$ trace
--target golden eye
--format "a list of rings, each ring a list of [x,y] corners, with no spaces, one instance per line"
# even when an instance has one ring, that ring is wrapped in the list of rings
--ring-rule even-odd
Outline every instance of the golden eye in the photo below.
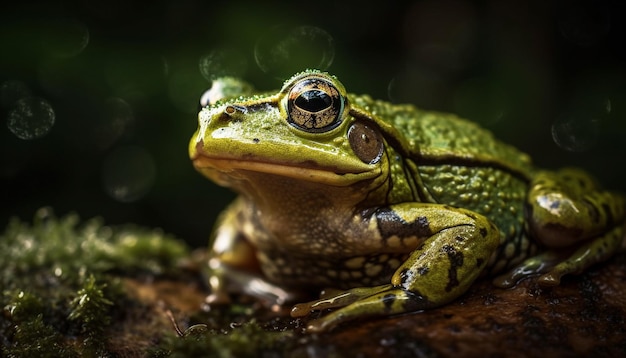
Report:
[[[348,140],[353,151],[359,159],[368,164],[375,164],[381,159],[383,151],[383,142],[379,133],[375,130],[360,122],[356,122],[349,128],[348,135]]]
[[[316,133],[328,131],[338,126],[341,121],[341,116],[344,106],[344,98],[333,84],[321,78],[306,78],[298,83],[290,90],[288,98],[288,119],[289,123],[302,130]]]

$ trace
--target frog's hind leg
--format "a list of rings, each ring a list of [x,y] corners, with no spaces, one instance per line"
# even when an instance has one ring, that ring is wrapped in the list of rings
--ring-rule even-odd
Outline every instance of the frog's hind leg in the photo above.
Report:
[[[623,227],[617,227],[606,234],[583,244],[569,257],[565,260],[558,263],[544,274],[539,277],[538,282],[543,285],[550,286],[560,285],[561,277],[567,274],[578,274],[594,264],[607,260],[609,258],[621,248],[624,237],[624,231]]]
[[[556,172],[541,172],[536,175],[530,186],[525,209],[529,232],[539,243],[549,248],[561,248],[570,247],[580,242],[602,236],[614,228],[624,226],[626,203],[623,196],[600,189],[589,175],[577,169],[567,168]]]
[[[621,249],[626,239],[624,227],[617,227],[601,237],[596,238],[584,243],[575,249],[566,250],[560,249],[547,250],[526,260],[505,274],[496,277],[493,281],[494,285],[505,288],[514,286],[518,281],[525,277],[533,275],[541,275],[538,279],[538,283],[545,286],[552,286],[559,285],[562,277],[567,274],[579,274],[589,267],[605,260]]]
[[[593,264],[606,260],[619,250],[625,240],[624,209],[626,204],[623,197],[618,194],[600,190],[588,175],[576,169],[564,169],[556,173],[544,172],[538,173],[532,183],[528,196],[526,209],[529,233],[546,249],[536,256],[531,257],[507,273],[496,278],[494,284],[501,287],[509,287],[525,276],[541,274],[537,282],[544,285],[558,285],[563,275],[580,273]]]

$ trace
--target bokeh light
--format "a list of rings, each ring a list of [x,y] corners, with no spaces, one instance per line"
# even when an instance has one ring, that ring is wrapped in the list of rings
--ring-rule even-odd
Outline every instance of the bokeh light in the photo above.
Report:
[[[36,97],[25,97],[18,100],[15,104],[9,111],[7,117],[7,126],[12,133],[17,137],[24,140],[30,140],[40,138],[48,134],[55,123],[55,113],[49,102],[42,98]]]
[[[88,45],[90,38],[89,32],[86,26],[78,20],[69,18],[57,18],[50,21],[45,27],[41,41],[44,52],[52,56],[62,58],[67,58],[75,56],[81,53]]]
[[[18,80],[6,80],[0,84],[0,105],[4,108],[9,108],[15,105],[17,101],[23,98],[31,96],[31,92],[27,85],[23,82]]]
[[[260,69],[271,76],[284,80],[296,73],[308,68],[323,70],[327,70],[333,62],[335,55],[334,41],[331,35],[321,28],[313,26],[298,26],[294,27],[280,26],[275,26],[259,38],[254,49],[255,60]]]

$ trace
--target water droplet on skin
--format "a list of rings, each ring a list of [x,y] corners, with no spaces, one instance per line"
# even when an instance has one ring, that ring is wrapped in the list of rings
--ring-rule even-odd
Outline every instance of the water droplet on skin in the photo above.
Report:
[[[31,96],[30,90],[26,84],[20,81],[16,80],[8,80],[3,82],[0,86],[0,104],[2,107],[7,108],[14,106],[18,100],[27,97]]]
[[[245,56],[239,52],[231,49],[220,49],[218,50],[214,50],[200,58],[199,65],[200,72],[204,78],[210,81],[220,77],[224,77],[228,76],[233,77],[242,77],[246,70],[248,65]]]
[[[127,203],[137,201],[146,195],[151,189],[155,179],[156,169],[153,157],[144,148],[135,146],[126,146],[118,148],[108,155],[103,164],[102,171],[102,179],[105,190],[109,196],[118,201]]]
[[[30,140],[40,138],[46,135],[51,129],[55,122],[55,112],[49,103],[44,99],[37,97],[26,97],[17,101],[13,107],[9,110],[7,118],[7,126],[12,133],[19,138],[25,140]]]
[[[255,46],[254,52],[256,63],[262,71],[280,79],[285,79],[297,72],[310,68],[325,70],[329,68],[334,59],[335,51],[333,38],[323,29],[313,26],[299,26],[291,28],[284,26],[276,26],[258,40]]]

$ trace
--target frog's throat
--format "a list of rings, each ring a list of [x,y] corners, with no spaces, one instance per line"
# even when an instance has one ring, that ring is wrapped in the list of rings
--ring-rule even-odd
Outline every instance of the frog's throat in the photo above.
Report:
[[[208,173],[214,170],[233,177],[245,177],[245,171],[249,171],[274,175],[313,182],[333,186],[347,186],[366,179],[375,177],[378,174],[372,171],[360,172],[350,172],[340,171],[337,167],[330,168],[320,167],[310,163],[290,163],[286,164],[257,160],[251,160],[211,157],[197,153],[192,159],[194,167],[199,171],[203,173]]]

